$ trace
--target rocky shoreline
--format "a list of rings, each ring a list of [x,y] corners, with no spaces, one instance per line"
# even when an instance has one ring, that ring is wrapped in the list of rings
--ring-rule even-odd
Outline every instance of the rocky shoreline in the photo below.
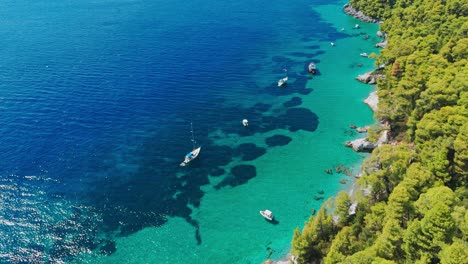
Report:
[[[389,124],[378,124],[381,130],[379,139],[375,142],[370,142],[367,137],[345,142],[345,146],[350,147],[357,152],[372,152],[376,148],[384,144],[389,143]],[[385,77],[380,71],[383,67],[383,65],[376,70],[357,76],[356,80],[366,84],[376,84],[378,79]],[[371,109],[375,114],[378,110],[378,105],[379,99],[376,91],[372,92],[369,95],[364,101]]]
[[[376,148],[384,144],[389,143],[389,124],[377,124],[381,129],[380,136],[377,142],[373,142],[369,141],[367,137],[357,139],[350,141],[345,142],[345,146],[350,147],[357,152],[372,152]],[[364,101],[371,109],[375,114],[378,109],[378,105],[379,99],[376,91],[371,93]],[[363,128],[355,128],[357,129],[361,129]],[[367,133],[367,128],[366,131]],[[360,132],[362,131],[357,131]]]
[[[382,21],[378,19],[370,17],[366,15],[361,11],[358,10],[353,7],[348,3],[343,6],[343,11],[347,14],[354,17],[359,20],[364,22],[371,23],[382,23]]]

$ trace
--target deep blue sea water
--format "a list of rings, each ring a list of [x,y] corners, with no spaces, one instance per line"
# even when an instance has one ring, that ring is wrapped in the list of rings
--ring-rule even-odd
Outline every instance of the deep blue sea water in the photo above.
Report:
[[[327,118],[300,104],[318,87],[310,88],[305,84],[312,79],[305,71],[308,61],[321,62],[319,56],[326,53],[320,44],[360,37],[358,33],[341,32],[312,8],[326,4],[340,6],[342,1],[301,0],[287,1],[116,0],[40,0],[8,1],[0,3],[0,79],[0,262],[28,263],[81,261],[85,255],[107,256],[117,253],[116,239],[132,235],[148,227],[163,228],[169,219],[182,219],[196,231],[187,235],[197,247],[203,245],[203,232],[199,232],[201,218],[194,217],[192,212],[201,205],[205,192],[202,186],[212,185],[215,190],[248,185],[249,180],[255,178],[260,167],[255,160],[269,154],[269,147],[287,148],[287,144],[296,140],[294,135],[311,135]],[[187,168],[178,167],[187,151],[191,151],[190,123],[193,124],[196,141],[202,145],[202,155]],[[285,74],[283,69],[287,69],[291,80],[287,89],[278,89],[276,81]],[[367,113],[362,122],[372,120],[364,106],[355,111],[356,116]],[[251,125],[246,130],[240,123],[243,118],[248,118]],[[363,60],[364,67],[371,68],[373,62]],[[353,62],[349,62],[350,75],[355,73]],[[346,22],[349,27],[356,22],[350,18]],[[256,137],[258,142],[240,142]],[[229,142],[233,136],[238,144],[220,143]],[[350,158],[350,164],[360,159]]]

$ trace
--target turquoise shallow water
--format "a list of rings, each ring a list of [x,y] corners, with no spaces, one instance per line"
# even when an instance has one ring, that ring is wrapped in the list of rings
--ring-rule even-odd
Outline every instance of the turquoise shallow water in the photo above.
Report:
[[[339,174],[327,175],[324,170],[343,164],[356,172],[365,156],[344,147],[343,142],[358,136],[349,129],[351,122],[359,126],[373,123],[371,110],[361,102],[373,88],[353,80],[355,76],[373,68],[372,60],[360,57],[359,53],[375,51],[377,25],[360,24],[361,29],[353,29],[357,21],[341,13],[342,1],[249,1],[81,0],[69,2],[52,1],[6,1],[0,11],[0,28],[5,44],[0,51],[0,122],[0,237],[0,262],[13,263],[71,262],[80,263],[261,263],[269,254],[274,259],[283,258],[289,250],[293,229],[306,221],[312,209],[318,209],[323,201],[350,186],[352,178]],[[177,166],[191,146],[189,129],[193,122],[196,139],[203,146],[201,156],[185,169]],[[269,223],[260,216],[259,211],[267,208],[274,212],[277,222]],[[320,74],[312,77],[305,71],[310,60],[317,64]],[[290,79],[286,87],[278,88],[276,82],[285,75],[285,68]],[[249,119],[249,128],[240,125],[243,118]],[[367,34],[372,37],[367,41],[362,38]],[[347,179],[346,186],[338,182]]]
[[[262,95],[262,102],[274,105],[268,112],[273,116],[280,114],[287,110],[277,96],[288,98],[299,97],[302,102],[301,106],[311,110],[318,116],[319,124],[314,132],[300,130],[295,132],[279,129],[264,133],[256,133],[247,137],[240,137],[236,134],[227,134],[215,128],[209,134],[217,144],[230,146],[245,143],[252,143],[268,149],[266,154],[248,163],[256,167],[257,176],[242,186],[215,188],[222,178],[210,176],[210,183],[200,186],[204,194],[198,207],[194,207],[191,215],[199,224],[199,232],[203,242],[199,246],[193,238],[197,230],[179,218],[172,218],[161,228],[147,228],[130,236],[116,240],[117,252],[109,257],[92,258],[91,262],[109,263],[121,260],[131,263],[260,263],[269,256],[273,259],[281,259],[289,252],[293,229],[297,226],[302,227],[313,209],[318,209],[323,201],[313,199],[321,195],[325,200],[351,184],[353,178],[338,174],[328,175],[323,170],[343,164],[356,173],[366,154],[358,154],[343,146],[344,141],[357,137],[349,128],[351,123],[361,126],[373,123],[372,111],[362,102],[372,90],[372,86],[363,85],[353,80],[357,75],[373,69],[373,61],[359,56],[361,52],[379,52],[372,46],[377,42],[375,37],[370,40],[363,40],[364,35],[376,36],[377,25],[366,25],[341,13],[341,3],[336,4],[315,6],[310,4],[296,7],[306,11],[298,12],[300,17],[290,16],[299,22],[319,20],[330,25],[331,35],[341,32],[341,27],[345,28],[346,37],[335,41],[336,45],[332,47],[329,39],[315,39],[312,25],[310,39],[306,33],[296,35],[292,34],[269,45],[264,58],[249,58],[247,63],[259,65],[250,76],[255,85],[250,84],[250,89],[268,90],[270,95]],[[225,103],[234,107],[250,105],[257,102],[241,94],[230,94]],[[285,135],[293,140],[288,145],[280,147],[268,147],[264,139],[277,134]],[[319,54],[313,57],[320,70],[320,75],[311,78],[303,71],[309,55],[315,53]],[[275,81],[282,76],[281,67],[288,68],[290,79],[287,88],[277,88]],[[268,223],[257,212],[267,208],[273,211],[278,221],[274,224]],[[302,95],[282,93],[281,89],[300,89],[305,88],[312,90],[311,94]],[[226,171],[236,165],[245,163],[238,159],[225,166]],[[254,118],[255,112],[244,116],[239,116],[238,125],[243,117]],[[352,29],[357,22],[362,26],[359,30]],[[345,178],[348,182],[345,186],[338,182]],[[247,85],[240,80],[237,86]],[[324,196],[317,193],[321,190],[325,191]],[[304,84],[295,80],[306,79]]]

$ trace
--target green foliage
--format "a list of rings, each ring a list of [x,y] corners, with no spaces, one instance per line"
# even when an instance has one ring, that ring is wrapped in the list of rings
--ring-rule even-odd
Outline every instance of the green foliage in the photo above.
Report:
[[[465,263],[468,259],[468,245],[466,241],[456,240],[453,244],[444,246],[442,250],[439,255],[441,264],[458,264]]]
[[[367,249],[358,252],[352,255],[345,258],[342,263],[347,264],[353,264],[357,263],[364,264],[374,264],[377,259],[376,253],[374,249],[372,248],[365,248]]]
[[[404,241],[403,248],[405,252],[406,258],[410,262],[418,259],[427,252],[431,251],[433,247],[430,238],[424,235],[421,230],[421,224],[419,220],[413,220],[408,227],[404,235]]]
[[[457,199],[454,192],[449,188],[445,186],[435,187],[430,189],[425,193],[421,194],[420,198],[414,203],[420,214],[424,215],[430,210],[436,206],[436,205],[441,204],[449,206],[453,206]]]
[[[407,260],[412,261],[420,259],[423,257],[434,260],[437,257],[436,252],[446,243],[450,243],[456,228],[455,222],[450,213],[451,212],[451,208],[442,202],[431,201],[434,205],[426,211],[425,215],[421,221],[415,220],[412,222],[405,233],[403,247],[405,251]],[[446,201],[450,201],[451,197],[446,197]],[[431,194],[441,193],[439,189],[439,192],[434,192]]]
[[[357,238],[353,234],[351,227],[344,227],[336,236],[334,239],[329,251],[327,255],[324,259],[324,263],[327,264],[335,263],[339,263],[343,261],[347,255],[350,255],[357,251]]]
[[[455,152],[453,161],[454,171],[454,179],[462,185],[468,184],[468,122],[460,128],[460,132],[455,139],[453,143],[453,148]]]
[[[371,157],[366,161],[364,166],[367,167],[366,174],[361,180],[365,186],[370,186],[371,190],[371,194],[374,200],[386,200],[393,189],[401,180],[405,174],[406,171],[411,160],[415,159],[415,152],[406,145],[399,145],[395,146],[389,145],[383,145],[372,153]]]
[[[432,186],[433,186],[436,180],[434,175],[425,167],[419,162],[416,162],[411,164],[407,170],[405,177],[400,184],[406,188],[411,196],[410,199],[414,201],[419,198],[420,194],[425,192]]]
[[[351,204],[351,201],[347,192],[341,191],[343,192],[338,193],[338,194],[335,200],[335,215],[338,216],[338,223],[342,225],[344,225],[348,223],[350,217],[349,214],[349,208]]]
[[[466,157],[468,147],[466,141],[467,137],[468,109],[463,106],[446,106],[437,111],[433,111],[427,114],[420,120],[416,126],[415,141],[421,154],[421,159],[424,164],[428,166],[431,171],[445,183],[449,182],[455,177],[458,179],[467,179],[466,165],[467,155]],[[459,183],[464,185],[463,181],[457,181]]]
[[[327,253],[330,246],[330,239],[337,233],[333,222],[333,218],[331,214],[327,213],[326,209],[322,207],[314,218],[313,215],[305,225],[301,233],[298,228],[295,229],[292,242],[292,248],[291,253],[297,257],[298,263],[306,263],[313,260],[317,260],[323,258]]]
[[[386,209],[386,215],[389,222],[392,219],[398,221],[402,225],[409,220],[413,212],[413,206],[411,200],[411,196],[406,187],[402,185],[398,185],[391,194],[389,198],[388,205]]]
[[[371,232],[379,232],[382,230],[384,222],[386,203],[382,202],[380,202],[371,207],[371,213],[367,214],[365,217],[365,224],[366,228],[370,229]]]
[[[457,106],[453,107],[447,106],[449,107],[444,107],[437,111],[433,111],[425,115],[418,124],[417,127],[415,139],[415,143],[420,144],[424,143],[426,141],[431,141],[440,137],[456,137],[460,130],[460,128],[468,122],[468,110],[463,106]]]
[[[454,220],[456,225],[458,227],[459,233],[456,235],[460,238],[461,238],[465,240],[465,242],[468,237],[468,212],[467,207],[463,206],[455,206],[453,211],[451,215]]]
[[[438,242],[450,242],[450,241],[455,230],[455,225],[454,221],[451,216],[451,208],[445,204],[439,203],[429,210],[425,216],[421,221],[421,229],[424,234],[432,238],[433,244],[441,245]]]
[[[361,11],[371,17],[376,18],[385,18],[388,16],[390,7],[394,4],[395,0],[388,0],[390,1],[384,0],[351,0],[350,3],[353,7]]]
[[[403,239],[402,234],[402,230],[397,219],[392,219],[385,222],[385,225],[382,232],[379,236],[375,242],[373,246],[375,248],[377,256],[387,259],[400,259],[402,254],[400,247]]]

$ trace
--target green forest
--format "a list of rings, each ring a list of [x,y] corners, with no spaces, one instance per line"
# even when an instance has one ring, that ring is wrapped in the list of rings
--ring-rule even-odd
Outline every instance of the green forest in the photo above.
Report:
[[[374,150],[363,166],[363,175],[357,182],[359,189],[351,198],[344,191],[325,203],[320,210],[307,221],[303,229],[296,228],[293,235],[291,252],[300,263],[468,263],[468,52],[468,0],[351,0],[351,5],[370,16],[383,19],[380,31],[387,33],[388,45],[376,59],[376,65],[385,64],[384,77],[378,81],[379,109],[375,116],[378,121],[389,123],[392,142]],[[354,214],[349,215],[349,208],[357,204]]]

